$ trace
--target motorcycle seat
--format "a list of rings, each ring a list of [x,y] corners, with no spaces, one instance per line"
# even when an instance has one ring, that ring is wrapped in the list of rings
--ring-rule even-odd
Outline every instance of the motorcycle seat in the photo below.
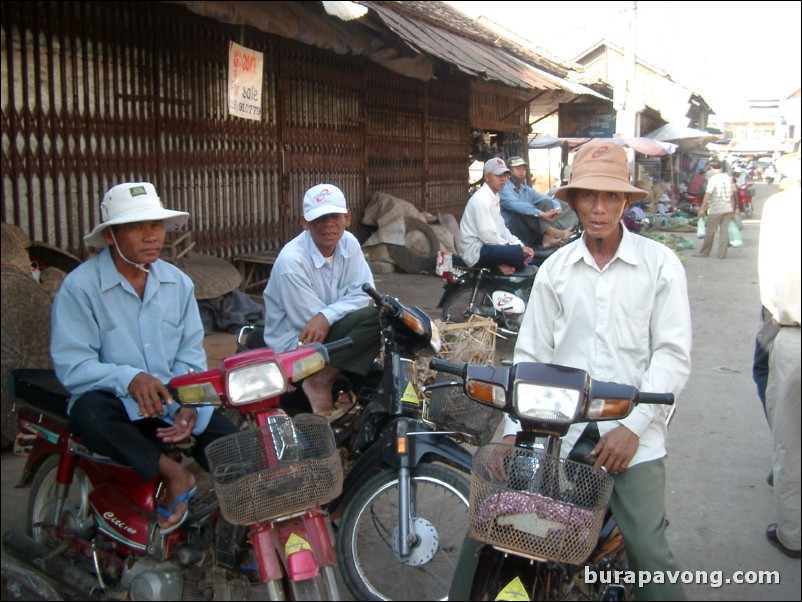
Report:
[[[534,276],[537,270],[537,268],[533,265],[528,265],[515,271],[513,275],[507,276],[502,274],[496,269],[484,267],[468,266],[464,261],[460,255],[452,255],[452,266],[461,270],[467,270],[479,272],[483,271],[493,274],[494,278],[502,278],[519,279],[522,277]],[[556,246],[553,250],[557,250]]]
[[[57,379],[54,369],[16,369],[11,372],[10,381],[11,396],[16,399],[22,404],[44,414],[49,418],[67,424],[66,410],[70,395]]]

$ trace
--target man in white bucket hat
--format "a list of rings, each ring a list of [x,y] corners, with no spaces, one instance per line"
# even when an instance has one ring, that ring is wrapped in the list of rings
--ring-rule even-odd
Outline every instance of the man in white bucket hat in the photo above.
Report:
[[[58,378],[71,394],[68,409],[70,431],[81,436],[89,449],[132,467],[145,482],[161,476],[166,490],[156,516],[163,535],[177,529],[187,517],[189,501],[195,491],[193,473],[164,453],[170,445],[195,436],[194,459],[208,470],[204,449],[213,439],[238,431],[233,424],[210,408],[178,408],[164,384],[173,376],[206,369],[202,325],[191,279],[174,266],[159,259],[167,230],[182,226],[188,219],[188,213],[164,209],[153,185],[145,182],[115,185],[104,196],[101,205],[101,222],[83,240],[102,251],[79,266],[66,277],[53,303],[51,315],[51,353]]]

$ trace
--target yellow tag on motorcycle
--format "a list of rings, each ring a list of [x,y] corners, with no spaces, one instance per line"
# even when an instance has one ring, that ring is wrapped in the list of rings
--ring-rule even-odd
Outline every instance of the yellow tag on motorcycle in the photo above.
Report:
[[[285,555],[289,556],[294,553],[299,552],[303,550],[311,550],[310,544],[302,538],[293,533],[288,539],[285,545]]]
[[[530,601],[521,580],[517,577],[502,589],[495,599],[498,601],[519,601],[523,600]]]
[[[401,401],[407,403],[411,403],[416,405],[420,405],[420,401],[413,386],[412,382],[408,382],[407,386],[402,396]]]

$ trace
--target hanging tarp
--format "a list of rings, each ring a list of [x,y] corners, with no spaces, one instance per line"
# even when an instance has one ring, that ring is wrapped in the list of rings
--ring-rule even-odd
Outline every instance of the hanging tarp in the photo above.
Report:
[[[564,143],[568,144],[569,149],[573,150],[583,145],[592,140],[608,140],[622,146],[628,146],[637,152],[647,156],[663,156],[673,154],[678,148],[677,144],[660,141],[645,137],[625,137],[616,135],[611,138],[556,138],[548,136],[538,136],[529,140],[529,149],[546,149],[559,147]]]

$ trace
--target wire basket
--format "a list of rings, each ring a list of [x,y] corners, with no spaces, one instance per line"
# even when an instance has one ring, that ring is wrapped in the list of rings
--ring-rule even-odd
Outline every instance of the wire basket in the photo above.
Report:
[[[491,441],[502,416],[502,412],[473,401],[465,395],[461,386],[454,386],[432,390],[424,405],[423,418],[441,430],[456,431],[468,442],[474,445],[482,445]],[[453,379],[448,374],[438,373],[435,377],[435,383],[447,382]]]
[[[481,541],[528,556],[574,564],[582,564],[595,548],[612,491],[613,483],[612,477],[587,465],[503,444],[489,444],[480,448],[474,457],[471,481],[469,523],[471,536]]]
[[[328,421],[322,416],[303,414],[292,418],[285,416],[271,416],[267,425],[259,428],[246,430],[219,439],[207,445],[206,452],[222,513],[229,523],[245,525],[302,511],[327,502],[339,495],[342,489],[343,475],[342,465]]]
[[[502,416],[501,412],[472,401],[465,395],[461,387],[448,387],[432,390],[424,405],[424,419],[430,422],[440,429],[459,432],[464,440],[475,445],[481,445],[491,440]],[[465,363],[492,365],[494,362],[497,325],[492,319],[473,315],[465,323],[443,323],[439,325],[442,347],[437,357],[456,364]],[[454,379],[449,375],[433,371],[427,365],[423,371],[425,384],[447,382]]]

